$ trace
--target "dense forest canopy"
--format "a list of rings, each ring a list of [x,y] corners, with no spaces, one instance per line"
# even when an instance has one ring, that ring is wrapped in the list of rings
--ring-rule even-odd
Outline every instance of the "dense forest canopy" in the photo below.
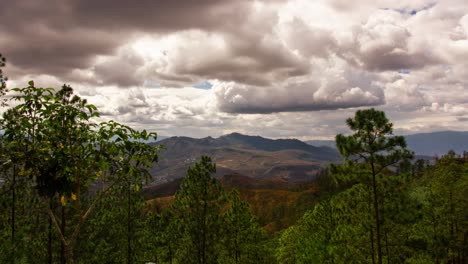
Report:
[[[14,92],[0,121],[2,133],[0,143],[0,263],[304,263],[468,263],[468,155],[459,156],[451,152],[432,163],[413,159],[413,153],[407,149],[404,138],[392,135],[392,125],[383,112],[373,109],[360,110],[346,122],[354,134],[336,136],[336,144],[345,162],[321,170],[312,184],[316,192],[308,209],[298,222],[274,234],[265,231],[247,202],[241,199],[241,190],[226,189],[213,175],[217,167],[210,157],[203,156],[189,168],[177,192],[165,207],[155,206],[155,200],[145,200],[141,191],[151,176],[148,170],[156,164],[161,153],[158,145],[145,143],[157,134],[136,130],[113,121],[96,122],[99,112],[96,107],[73,93],[73,89],[66,85],[59,89],[37,87],[31,80],[27,87],[10,89]],[[5,99],[6,80],[1,74],[2,100]]]

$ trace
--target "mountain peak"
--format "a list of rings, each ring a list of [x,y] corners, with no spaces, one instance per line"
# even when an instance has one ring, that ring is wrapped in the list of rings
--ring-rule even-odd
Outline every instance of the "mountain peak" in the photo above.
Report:
[[[242,134],[238,132],[231,132],[233,133],[226,134],[219,137],[220,138],[247,138],[254,137],[258,137],[262,138],[259,136],[255,136]]]
[[[162,159],[153,173],[166,180],[182,177],[186,172],[187,168],[198,158],[203,155],[210,155],[217,164],[217,172],[215,176],[219,177],[228,174],[238,173],[255,178],[276,178],[291,181],[295,181],[313,177],[319,168],[326,163],[339,160],[338,152],[330,148],[322,148],[311,146],[297,139],[270,139],[259,136],[244,135],[236,132],[221,136],[217,138],[207,137],[198,139],[182,137],[175,137],[160,141],[159,144],[166,145],[166,150],[160,154]]]

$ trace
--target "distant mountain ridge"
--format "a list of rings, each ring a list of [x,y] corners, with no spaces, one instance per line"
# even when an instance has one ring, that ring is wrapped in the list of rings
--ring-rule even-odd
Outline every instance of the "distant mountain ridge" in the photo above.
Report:
[[[313,146],[321,147],[325,146],[336,149],[336,144],[334,140],[309,140],[304,142],[306,143]]]
[[[215,176],[220,177],[227,174],[238,173],[255,178],[279,178],[292,181],[298,181],[313,177],[318,170],[329,162],[341,160],[337,151],[328,147],[315,147],[296,139],[270,139],[257,136],[251,136],[233,133],[216,138],[208,137],[199,139],[187,137],[173,137],[165,139],[152,144],[165,145],[165,150],[161,152],[161,158],[158,164],[151,173],[164,182],[183,177],[188,167],[196,161],[200,156],[205,155],[211,156],[217,164],[217,172]]]
[[[179,137],[171,137],[150,144],[165,145],[165,150],[161,152],[159,163],[152,171],[157,183],[169,182],[175,179],[184,177],[189,166],[203,155],[211,156],[217,165],[216,177],[221,177],[230,174],[239,174],[258,179],[274,179],[291,182],[298,182],[311,179],[319,169],[331,162],[338,162],[342,160],[335,147],[334,141],[330,140],[311,141],[305,142],[295,139],[270,139],[259,136],[251,136],[238,133],[233,133],[216,138],[210,137],[201,138]],[[418,158],[428,158],[445,154],[451,149],[460,154],[468,148],[468,132],[443,131],[439,132],[415,134],[406,136],[409,149],[414,150]]]
[[[463,151],[468,151],[468,131],[441,131],[439,132],[420,133],[405,136],[408,147],[418,155],[433,156],[438,155],[438,156],[446,154],[448,151],[452,150],[459,154],[463,154]],[[306,142],[309,144],[315,146],[327,146],[336,148],[334,140],[312,140]]]
[[[297,139],[270,139],[259,136],[253,136],[245,135],[238,133],[230,133],[232,134],[225,135],[213,140],[221,145],[226,146],[238,146],[257,150],[266,151],[299,150],[314,153],[319,153],[315,158],[325,160],[332,159],[336,158],[336,151],[328,147],[320,146],[312,146],[304,142]]]
[[[442,155],[447,154],[448,151],[452,150],[459,154],[463,154],[463,151],[468,151],[468,131],[439,131],[441,132],[423,133],[415,134],[406,136],[407,142],[409,148],[414,151],[418,154],[431,156],[438,155],[438,156]]]

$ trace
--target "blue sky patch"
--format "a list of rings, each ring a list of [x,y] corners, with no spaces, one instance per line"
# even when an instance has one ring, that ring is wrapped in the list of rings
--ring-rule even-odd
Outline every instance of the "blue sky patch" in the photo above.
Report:
[[[393,10],[398,12],[401,14],[407,14],[413,16],[417,14],[418,12],[422,11],[427,10],[433,7],[437,4],[437,2],[433,2],[419,9],[405,9],[407,8],[402,9],[384,8],[381,9],[386,10]]]
[[[192,87],[200,89],[204,89],[207,90],[211,89],[213,85],[209,82],[207,81],[206,81],[192,85]]]

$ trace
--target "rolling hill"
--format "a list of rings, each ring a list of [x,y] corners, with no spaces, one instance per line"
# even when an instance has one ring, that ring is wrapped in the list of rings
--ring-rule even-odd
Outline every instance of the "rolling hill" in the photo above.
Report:
[[[334,147],[334,141],[330,140],[309,141],[306,143],[296,139],[279,139],[275,140],[261,137],[244,135],[237,133],[233,133],[216,138],[208,137],[199,139],[187,137],[170,137],[151,144],[165,145],[165,149],[161,153],[159,163],[153,168],[152,173],[157,180],[152,184],[158,184],[171,181],[184,176],[189,166],[195,162],[200,156],[205,155],[211,156],[217,165],[217,172],[215,177],[220,177],[229,174],[240,174],[259,179],[277,178],[293,182],[306,180],[312,178],[319,169],[330,162],[340,161],[341,159]],[[415,134],[406,136],[408,147],[416,153],[418,158],[424,158],[429,159],[435,155],[442,155],[451,150],[461,154],[464,150],[468,150],[468,132],[443,131],[429,133]]]
[[[255,136],[249,136],[235,133],[216,138],[209,137],[198,139],[186,137],[172,137],[152,144],[164,145],[165,149],[161,153],[159,162],[153,169],[152,173],[157,179],[156,183],[168,182],[184,176],[188,168],[192,164],[202,155],[207,155],[212,157],[217,166],[216,178],[229,174],[240,174],[259,179],[266,179],[277,178],[295,182],[312,178],[319,169],[330,162],[341,160],[335,149],[327,147],[317,147],[309,145],[296,139],[280,139],[276,140]]]
[[[274,233],[287,227],[295,223],[308,209],[312,208],[320,193],[316,183],[311,180],[303,182],[297,182],[293,183],[279,179],[258,179],[238,174],[228,174],[219,178],[220,182],[227,191],[234,189],[238,190],[241,198],[249,203],[253,212],[258,218],[260,224],[270,233]],[[183,179],[177,179],[173,181],[158,185],[146,187],[141,191],[151,209],[159,212],[171,205],[174,199],[174,195],[181,183]]]

